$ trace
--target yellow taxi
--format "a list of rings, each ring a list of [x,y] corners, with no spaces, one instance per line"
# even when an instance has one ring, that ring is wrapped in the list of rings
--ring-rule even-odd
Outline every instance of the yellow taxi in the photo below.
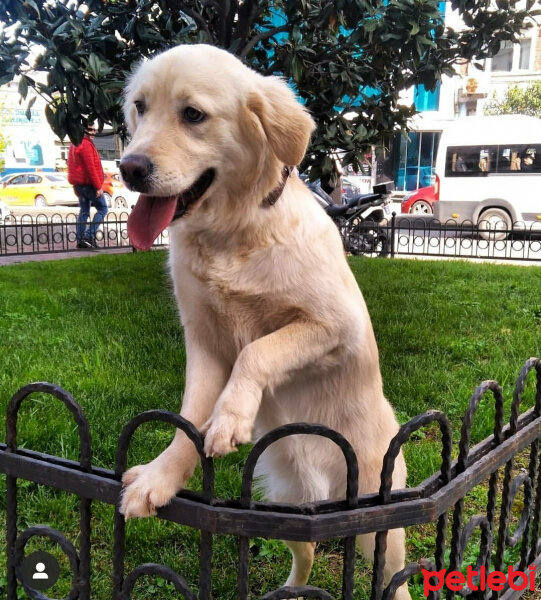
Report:
[[[64,174],[54,172],[29,172],[27,173],[17,173],[4,176],[0,181],[0,199],[9,206],[31,206],[42,207],[58,205],[78,205],[78,199]]]

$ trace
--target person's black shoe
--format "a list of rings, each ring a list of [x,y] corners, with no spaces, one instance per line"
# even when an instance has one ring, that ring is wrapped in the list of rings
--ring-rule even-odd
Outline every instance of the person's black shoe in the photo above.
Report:
[[[91,245],[89,246],[93,249],[99,249],[96,239],[87,238],[85,241],[87,243]]]
[[[85,240],[81,240],[77,242],[77,248],[79,249],[83,249],[87,250],[92,248],[92,244],[89,241]]]

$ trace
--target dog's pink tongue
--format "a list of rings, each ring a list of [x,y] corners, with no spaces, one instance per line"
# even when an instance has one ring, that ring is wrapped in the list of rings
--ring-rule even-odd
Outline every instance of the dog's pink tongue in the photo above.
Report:
[[[141,194],[128,219],[128,234],[132,244],[139,250],[148,250],[153,244],[155,240],[160,234],[171,222],[175,213],[177,202],[177,196],[169,197],[154,197]]]

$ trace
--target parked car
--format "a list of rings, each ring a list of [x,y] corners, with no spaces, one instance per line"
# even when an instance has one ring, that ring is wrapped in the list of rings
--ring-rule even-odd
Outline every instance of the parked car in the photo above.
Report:
[[[20,173],[4,176],[0,182],[0,200],[11,206],[33,206],[42,207],[58,205],[78,205],[78,200],[65,175],[60,173],[39,173],[30,172],[26,173]]]
[[[342,177],[342,187],[341,189],[342,197],[349,198],[362,192],[359,187],[356,183],[350,179],[346,177]]]
[[[107,205],[110,209],[111,205],[111,201],[114,194],[115,184],[118,184],[119,182],[117,173],[110,172],[104,171],[104,181],[102,187]]]
[[[431,185],[408,193],[403,197],[401,204],[401,213],[424,215],[431,215],[434,211],[433,204],[438,200],[435,186]]]
[[[105,178],[103,188],[106,201],[109,208],[126,209],[134,206],[139,196],[139,193],[133,192],[126,188],[121,179],[119,173],[115,173],[105,172]]]

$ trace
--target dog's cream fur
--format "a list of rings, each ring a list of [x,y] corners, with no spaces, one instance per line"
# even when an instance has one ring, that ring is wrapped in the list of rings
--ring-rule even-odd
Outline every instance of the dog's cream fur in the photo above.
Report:
[[[188,214],[170,225],[170,268],[187,346],[186,386],[180,414],[205,433],[205,450],[209,456],[223,455],[278,426],[293,422],[321,423],[343,434],[355,448],[360,466],[359,494],[378,491],[382,458],[399,426],[383,393],[376,342],[365,303],[344,256],[338,230],[294,172],[275,205],[269,206],[262,201],[280,182],[283,166],[301,162],[314,124],[282,80],[258,75],[226,52],[206,45],[179,46],[140,66],[126,87],[125,112],[133,138],[125,154],[145,155],[155,166],[149,193],[158,196],[175,195],[188,188],[208,167],[216,169],[215,181]],[[317,436],[293,436],[274,444],[262,456],[259,467],[267,497],[272,501],[299,503],[345,496],[346,469],[341,452],[329,441]],[[151,463],[131,468],[125,475],[121,510],[128,517],[152,515],[185,485],[197,463],[196,451],[184,434],[177,432],[172,444]],[[308,580],[314,554],[314,543],[287,542],[293,554],[293,566],[287,585],[302,585]],[[404,531],[389,531],[385,578],[404,567]],[[180,116],[188,105],[205,113],[202,123],[188,123]],[[393,486],[405,487],[406,468],[401,454],[396,463]],[[360,536],[359,545],[368,557],[373,551],[374,535]],[[405,585],[396,594],[396,600],[411,599]],[[133,104],[144,101],[146,111],[139,116]]]

